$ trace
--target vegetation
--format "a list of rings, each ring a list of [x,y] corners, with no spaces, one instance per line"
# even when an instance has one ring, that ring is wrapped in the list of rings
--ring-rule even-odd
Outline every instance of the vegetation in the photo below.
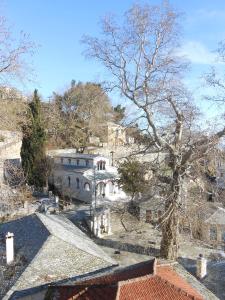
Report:
[[[101,136],[101,126],[98,126],[111,119],[112,111],[110,102],[108,97],[100,85],[95,83],[84,83],[72,81],[69,89],[62,95],[54,93],[53,100],[49,105],[45,105],[45,113],[48,131],[49,143],[54,144],[59,147],[69,147],[78,149],[85,148],[88,144],[88,140],[90,136]]]
[[[118,170],[120,176],[119,183],[123,189],[126,193],[131,195],[131,199],[133,200],[136,195],[145,191],[146,190],[147,182],[146,178],[147,172],[147,171],[146,167],[142,163],[135,159],[132,159],[128,158],[123,162],[119,165]]]
[[[114,87],[136,107],[136,116],[146,137],[145,147],[141,148],[141,153],[153,153],[158,154],[159,159],[149,162],[154,173],[156,186],[164,189],[165,210],[161,224],[162,229],[161,256],[170,259],[177,259],[179,244],[179,224],[181,213],[185,204],[184,189],[185,179],[192,177],[192,170],[197,164],[219,141],[225,134],[224,124],[220,130],[210,135],[197,127],[198,110],[181,80],[188,63],[179,57],[176,50],[179,45],[180,34],[179,25],[179,14],[165,1],[160,5],[156,6],[144,5],[134,5],[126,13],[122,22],[110,17],[103,18],[102,29],[102,34],[100,38],[85,36],[83,40],[86,46],[87,57],[94,58],[103,64],[111,76],[109,85]],[[162,154],[166,154],[163,163],[166,167],[168,175],[163,176],[156,170],[161,170],[160,166]]]
[[[29,109],[28,113],[29,117],[29,123],[24,125],[22,129],[23,133],[23,136],[21,152],[22,165],[26,178],[28,184],[37,187],[41,187],[45,186],[46,182],[46,159],[45,150],[46,136],[43,124],[41,113],[41,104],[39,96],[37,90],[34,91],[33,100],[29,104]]]
[[[121,106],[121,104],[116,105],[118,106],[113,107],[114,115],[114,120],[116,123],[120,123],[125,117],[125,112],[126,108]]]

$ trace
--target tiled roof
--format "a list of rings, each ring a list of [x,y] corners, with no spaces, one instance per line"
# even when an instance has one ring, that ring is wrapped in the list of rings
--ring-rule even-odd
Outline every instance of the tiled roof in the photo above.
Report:
[[[178,288],[167,280],[164,279],[157,275],[149,275],[144,277],[143,277],[119,284],[119,300],[128,300],[126,299],[133,300],[143,299],[171,300],[187,300],[194,299],[199,300],[204,298],[194,298],[193,295],[188,294],[181,289]]]
[[[162,265],[158,265],[156,269],[156,274],[161,277],[161,278],[166,280],[171,284],[172,284],[178,288],[189,294],[194,296],[195,297],[200,299],[201,297],[201,295],[189,284],[185,280],[185,279],[178,275],[177,272],[175,272],[171,266]]]
[[[48,297],[45,299],[53,299],[68,300],[72,299],[87,300],[94,300],[98,299],[105,300],[148,300],[152,299],[163,300],[171,300],[175,299],[180,300],[191,300],[189,299],[203,300],[203,297],[169,266],[157,266],[154,260],[135,265],[129,268],[125,268],[114,273],[84,281],[76,282],[74,286],[66,286],[50,287],[48,291]]]

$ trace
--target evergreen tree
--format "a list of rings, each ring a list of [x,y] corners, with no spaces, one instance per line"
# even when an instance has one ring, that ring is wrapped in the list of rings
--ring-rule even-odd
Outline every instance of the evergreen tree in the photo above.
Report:
[[[46,136],[44,128],[41,117],[41,104],[40,99],[38,95],[38,91],[35,89],[33,99],[29,104],[29,108],[28,112],[29,120],[28,124],[24,125],[22,129],[23,133],[23,136],[21,152],[22,165],[27,181],[28,185],[33,185],[37,187],[43,187],[46,182],[46,163],[45,148]]]

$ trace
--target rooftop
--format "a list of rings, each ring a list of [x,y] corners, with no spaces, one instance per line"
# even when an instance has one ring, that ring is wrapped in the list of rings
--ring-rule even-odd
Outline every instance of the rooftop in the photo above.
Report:
[[[183,300],[196,299],[201,300],[206,299],[199,292],[188,283],[186,279],[176,272],[174,267],[166,265],[156,265],[156,260],[154,259],[114,271],[110,274],[99,277],[92,278],[92,279],[75,282],[74,285],[66,286],[55,286],[50,287],[46,299],[56,299],[67,300],[72,298],[90,300],[99,299],[104,300],[112,300],[116,299],[123,300],[127,299],[132,300],[136,300],[140,299],[144,300],[151,299],[163,300],[176,299]],[[209,299],[217,299],[216,298],[206,298]]]
[[[0,281],[0,288],[1,292],[0,296],[5,294],[11,288],[8,295],[18,291],[24,291],[28,289],[54,282],[75,278],[78,276],[116,265],[116,262],[107,255],[91,240],[71,222],[63,216],[55,215],[46,215],[37,213],[17,220],[2,224],[0,228],[0,232],[4,237],[7,232],[13,232],[15,237],[15,248],[16,256],[23,255],[23,262],[15,274],[8,280],[3,276]]]
[[[93,159],[93,158],[101,156],[102,155],[96,154],[92,154],[76,153],[59,153],[53,156],[55,157],[59,157],[74,158],[89,159]]]
[[[204,221],[207,223],[219,225],[225,225],[225,209],[220,207],[218,207],[216,211],[206,220]]]

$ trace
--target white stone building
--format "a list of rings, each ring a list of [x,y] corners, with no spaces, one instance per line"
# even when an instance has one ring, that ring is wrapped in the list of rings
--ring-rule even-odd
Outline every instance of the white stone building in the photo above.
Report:
[[[65,151],[64,153],[60,152],[52,156],[53,161],[54,161],[52,173],[49,179],[50,184],[53,184],[54,186],[63,196],[67,196],[72,199],[94,204],[96,200],[97,205],[101,204],[101,202],[114,201],[125,201],[128,197],[120,188],[117,182],[119,178],[117,168],[110,165],[109,159],[103,156],[95,154],[84,154],[68,152]]]

